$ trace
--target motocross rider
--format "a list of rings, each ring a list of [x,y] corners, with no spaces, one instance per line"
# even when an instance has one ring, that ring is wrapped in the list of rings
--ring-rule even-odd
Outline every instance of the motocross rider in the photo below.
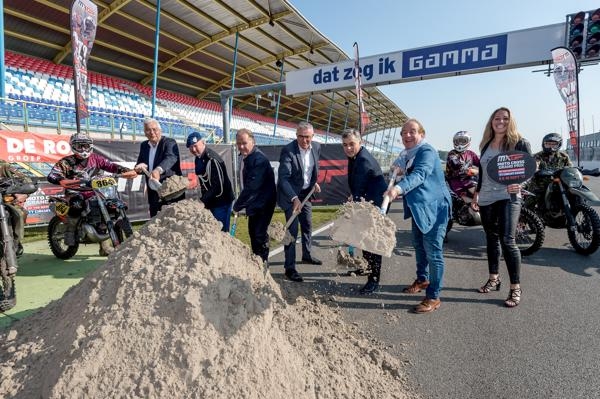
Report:
[[[539,205],[543,205],[545,192],[552,179],[551,172],[566,167],[573,166],[568,153],[559,150],[562,144],[562,138],[560,134],[556,133],[550,133],[545,135],[542,141],[542,150],[534,155],[537,166],[537,171],[527,185],[527,189],[535,194],[535,199]],[[546,173],[539,173],[541,172],[548,172]]]
[[[79,187],[83,180],[87,180],[99,174],[101,170],[119,174],[125,178],[134,178],[138,175],[134,170],[124,167],[112,162],[102,155],[93,152],[93,141],[88,135],[81,133],[71,135],[70,144],[73,154],[63,157],[54,165],[47,178],[50,183],[59,185],[65,188],[65,195],[69,200],[69,208],[64,239],[65,244],[69,246],[75,245],[77,241],[75,234],[77,224],[86,204],[86,200],[94,194],[89,191],[77,191],[73,189]],[[106,256],[112,249],[108,239],[100,243],[100,256]]]
[[[467,131],[459,131],[453,135],[453,143],[454,149],[448,153],[446,164],[445,175],[447,181],[452,191],[466,202],[470,202],[477,185],[477,174],[479,173],[480,161],[476,153],[470,150],[471,136]]]
[[[12,217],[11,220],[13,227],[14,238],[16,242],[16,256],[19,257],[23,254],[23,247],[21,241],[24,235],[24,228],[28,213],[24,206],[28,196],[28,194],[13,194],[11,201],[7,201],[7,203],[18,217]],[[0,180],[11,179],[16,179],[23,183],[32,183],[32,180],[28,176],[14,168],[9,162],[0,159]]]

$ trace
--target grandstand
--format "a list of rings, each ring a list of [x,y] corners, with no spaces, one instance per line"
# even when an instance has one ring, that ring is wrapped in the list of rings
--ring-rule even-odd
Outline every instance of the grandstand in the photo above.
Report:
[[[232,76],[235,70],[237,88],[277,82],[284,72],[348,59],[347,55],[314,28],[287,0],[238,1],[230,2],[215,1],[196,6],[177,1],[163,2],[155,110],[155,118],[160,120],[164,133],[181,141],[191,130],[202,130],[212,134],[215,142],[222,140],[222,116],[218,93],[232,87]],[[74,100],[68,24],[70,0],[11,2],[4,6],[6,51],[4,59],[5,77],[4,99],[0,99],[0,118],[5,124],[26,130],[41,129],[59,131],[75,129]],[[98,136],[126,139],[142,135],[142,118],[151,115],[154,96],[152,91],[155,5],[139,0],[121,2],[108,1],[98,4],[98,30],[88,65],[90,86],[89,103],[90,115],[84,127]],[[280,144],[295,138],[295,124],[308,118],[317,129],[317,142],[338,142],[337,134],[345,127],[356,127],[358,112],[354,90],[345,90],[334,94],[326,93],[302,97],[288,97],[282,92],[277,114],[272,101],[279,97],[279,93],[266,93],[261,97],[249,96],[235,99],[231,124],[233,130],[245,127],[255,131],[259,144]],[[373,122],[370,132],[400,126],[407,116],[376,88],[365,88],[365,102]],[[383,152],[390,150],[387,146],[376,151]]]

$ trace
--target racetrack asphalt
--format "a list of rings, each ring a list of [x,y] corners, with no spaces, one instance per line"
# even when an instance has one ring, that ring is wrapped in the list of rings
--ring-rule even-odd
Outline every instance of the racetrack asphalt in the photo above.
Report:
[[[366,277],[345,276],[346,269],[335,265],[335,256],[339,244],[331,241],[326,231],[314,235],[314,255],[324,261],[324,266],[298,265],[298,269],[305,279],[304,283],[294,283],[283,279],[283,254],[278,254],[270,260],[271,274],[280,281],[290,303],[299,295],[320,295],[330,306],[339,308],[346,319],[387,346],[390,352],[405,363],[411,387],[425,398],[600,398],[600,379],[597,375],[600,367],[600,305],[600,250],[590,256],[583,256],[576,253],[569,244],[566,230],[546,229],[546,239],[542,248],[536,253],[523,259],[521,275],[523,293],[521,305],[511,310],[502,304],[508,295],[509,281],[503,260],[500,269],[503,283],[500,291],[483,294],[475,292],[488,278],[484,237],[482,227],[456,227],[451,231],[444,252],[446,264],[441,308],[432,313],[419,315],[409,311],[422,299],[423,294],[404,294],[401,290],[415,279],[414,251],[411,245],[410,220],[403,220],[402,204],[396,200],[389,215],[397,224],[397,248],[391,258],[384,258],[381,289],[376,295],[360,296],[358,291],[366,281]],[[587,185],[600,195],[600,178],[593,178]]]

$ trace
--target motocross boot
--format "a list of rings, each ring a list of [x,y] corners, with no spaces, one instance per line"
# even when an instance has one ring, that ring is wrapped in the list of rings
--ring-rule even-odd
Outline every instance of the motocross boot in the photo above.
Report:
[[[64,235],[64,243],[68,246],[73,246],[77,244],[76,237],[75,238],[76,232],[76,228],[78,220],[78,218],[75,218],[68,215],[66,224],[66,229]]]
[[[110,239],[106,239],[108,240],[101,241],[100,244],[99,252],[99,256],[107,256],[111,253],[114,252],[114,247],[113,247]]]

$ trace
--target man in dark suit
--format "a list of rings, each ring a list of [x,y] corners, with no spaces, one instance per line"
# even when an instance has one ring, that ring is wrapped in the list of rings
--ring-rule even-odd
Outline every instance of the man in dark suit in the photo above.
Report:
[[[232,210],[238,212],[244,209],[248,219],[248,229],[253,253],[261,257],[264,262],[268,261],[269,249],[269,238],[267,231],[274,212],[276,201],[276,189],[273,169],[267,157],[256,147],[253,133],[247,129],[239,129],[236,135],[236,145],[241,158],[239,171],[241,190]]]
[[[148,117],[144,121],[144,132],[147,140],[141,143],[140,151],[135,168],[136,172],[142,173],[144,169],[148,170],[151,176],[146,178],[149,208],[151,218],[156,215],[163,205],[179,201],[185,198],[185,194],[168,201],[161,201],[157,191],[152,189],[148,185],[149,178],[161,182],[174,175],[182,176],[179,151],[176,140],[162,136],[161,126],[157,120]]]
[[[312,218],[312,206],[309,200],[301,209],[301,203],[314,186],[316,192],[320,192],[320,188],[317,182],[318,172],[318,165],[320,154],[320,145],[312,140],[314,136],[313,126],[307,122],[300,122],[296,132],[297,140],[284,146],[280,155],[278,172],[277,195],[277,203],[285,211],[286,221],[296,214],[299,216],[289,225],[289,231],[294,239],[292,243],[284,247],[285,255],[285,275],[289,280],[297,282],[303,281],[302,276],[296,271],[296,257],[295,240],[298,234],[298,221],[302,232],[302,259],[303,263],[319,265],[323,263],[311,254]]]

